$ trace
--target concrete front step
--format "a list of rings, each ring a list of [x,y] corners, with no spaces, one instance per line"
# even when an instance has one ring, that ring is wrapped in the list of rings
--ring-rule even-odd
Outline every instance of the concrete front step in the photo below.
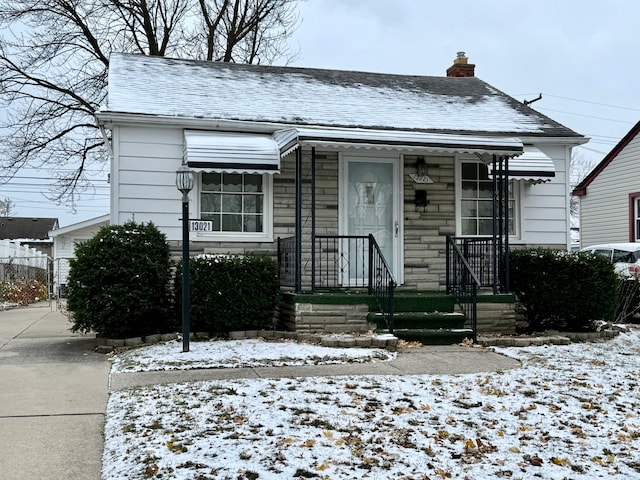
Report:
[[[470,329],[410,329],[394,328],[394,335],[399,338],[406,341],[417,341],[425,345],[448,345],[460,343],[467,338],[473,338],[473,331]],[[389,333],[386,330],[379,330],[375,333],[380,334]]]

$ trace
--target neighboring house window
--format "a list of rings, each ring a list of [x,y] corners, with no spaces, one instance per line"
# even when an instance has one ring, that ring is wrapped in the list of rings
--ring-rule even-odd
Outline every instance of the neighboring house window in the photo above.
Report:
[[[242,239],[249,237],[262,237],[270,235],[269,194],[270,180],[269,175],[234,173],[202,173],[201,177],[200,200],[200,219],[212,221],[212,233],[232,236]]]
[[[463,162],[461,166],[461,185],[460,206],[461,234],[467,236],[483,236],[492,235],[493,231],[493,180],[489,177],[487,166],[480,162]],[[515,192],[516,185],[510,180],[509,185],[509,199],[508,204],[509,212],[509,235],[515,235],[515,226],[517,222],[515,216],[516,209]]]
[[[640,192],[629,193],[629,241],[635,242],[640,241]]]

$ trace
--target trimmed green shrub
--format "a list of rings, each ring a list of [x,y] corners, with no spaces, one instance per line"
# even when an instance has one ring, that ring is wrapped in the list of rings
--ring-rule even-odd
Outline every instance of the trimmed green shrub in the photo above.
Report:
[[[592,330],[594,320],[603,320],[610,321],[614,319],[617,305],[617,290],[620,281],[610,261],[604,257],[587,253],[571,253],[542,248],[514,250],[510,254],[510,271],[511,287],[528,322],[527,331],[541,331],[547,329],[556,329],[572,331]]]
[[[268,329],[273,327],[273,315],[279,296],[279,271],[277,263],[269,257],[256,255],[240,256],[220,256],[206,255],[190,259],[190,330],[212,333],[225,333],[236,330]],[[175,295],[177,311],[177,318],[181,318],[182,262],[177,267],[175,282]]]
[[[165,332],[168,328],[170,316],[170,250],[165,236],[152,224],[129,222],[123,225],[105,226],[91,239],[76,246],[75,253],[76,258],[70,261],[67,308],[72,312],[73,331],[87,332],[93,330],[100,336],[111,338],[125,338]]]

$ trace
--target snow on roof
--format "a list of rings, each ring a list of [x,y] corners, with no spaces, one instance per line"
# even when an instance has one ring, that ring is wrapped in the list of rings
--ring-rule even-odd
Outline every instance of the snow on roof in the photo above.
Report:
[[[110,59],[108,105],[102,112],[144,114],[153,116],[233,120],[295,125],[414,130],[457,133],[510,134],[525,134],[576,137],[580,135],[517,101],[475,77],[461,78],[397,75],[374,73],[210,62],[121,54],[113,54]]]

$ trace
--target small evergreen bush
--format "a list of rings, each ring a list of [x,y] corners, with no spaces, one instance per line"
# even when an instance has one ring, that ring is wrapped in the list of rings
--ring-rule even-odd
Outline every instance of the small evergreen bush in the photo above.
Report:
[[[556,329],[572,331],[590,330],[595,320],[613,321],[616,311],[619,280],[610,261],[604,257],[587,253],[571,253],[542,248],[514,250],[510,254],[510,272],[511,286],[527,319],[529,331],[539,331],[547,329]]]
[[[76,258],[70,261],[67,308],[72,312],[73,331],[87,332],[93,330],[101,337],[124,338],[166,332],[170,316],[170,298],[168,285],[170,280],[170,250],[165,236],[152,224],[129,222],[123,225],[105,226],[91,239],[76,246],[75,252]]]
[[[197,257],[190,259],[190,330],[212,333],[225,333],[236,330],[272,329],[274,309],[279,298],[279,271],[277,263],[269,257],[256,255],[240,256],[211,256]],[[182,262],[177,268],[174,286],[178,319],[181,315]]]

